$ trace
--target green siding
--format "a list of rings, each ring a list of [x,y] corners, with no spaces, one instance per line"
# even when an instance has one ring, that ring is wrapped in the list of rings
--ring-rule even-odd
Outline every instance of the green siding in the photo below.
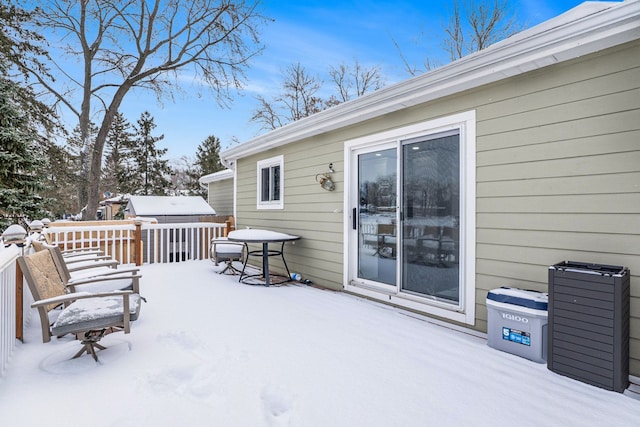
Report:
[[[221,181],[212,182],[208,184],[208,203],[213,207],[216,212],[216,215],[221,216],[230,216],[234,214],[233,209],[233,179],[219,180]]]
[[[342,286],[343,226],[344,140],[470,110],[476,110],[477,128],[476,330],[485,331],[487,315],[485,301],[487,291],[500,286],[515,286],[547,291],[547,267],[564,260],[625,265],[631,269],[631,374],[640,377],[640,42],[637,41],[565,63],[551,66],[425,104],[382,116],[335,132],[324,134],[238,161],[238,226],[266,227],[300,235],[304,238],[286,250],[291,269],[321,285],[340,290]],[[280,211],[256,210],[256,161],[280,154],[285,158],[285,209]],[[328,163],[334,163],[336,192],[325,192],[315,181],[315,174],[326,172]]]
[[[238,228],[250,227],[273,229],[304,237],[294,244],[288,243],[285,247],[285,254],[290,271],[299,273],[316,283],[335,289],[342,289],[342,208],[343,156],[342,145],[335,143],[328,147],[314,140],[293,144],[238,161],[237,205],[238,213],[237,224]],[[281,210],[257,210],[256,205],[256,161],[284,154],[284,195],[285,207]],[[333,192],[323,191],[315,180],[316,174],[327,172],[329,163],[333,163],[336,172],[333,177],[338,189]],[[272,261],[274,269],[282,271],[282,264],[276,258]]]
[[[477,287],[478,326],[486,329],[486,308],[482,305],[487,290],[499,286],[516,286],[542,290],[547,290],[547,266],[565,260],[624,265],[631,269],[631,325],[631,374],[640,375],[640,177],[640,44],[635,42],[622,47],[505,81],[490,88],[496,101],[478,110],[477,169]]]

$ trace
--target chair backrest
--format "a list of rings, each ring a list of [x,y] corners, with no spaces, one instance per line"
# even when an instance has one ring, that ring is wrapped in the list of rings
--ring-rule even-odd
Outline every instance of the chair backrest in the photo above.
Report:
[[[61,249],[57,246],[47,246],[46,248],[51,254],[51,256],[57,269],[60,274],[61,278],[63,279],[64,283],[68,283],[71,278],[71,274],[64,259]]]
[[[393,235],[395,235],[395,225],[393,224],[378,224],[377,228],[378,234]]]
[[[63,279],[60,275],[50,251],[45,250],[24,256],[18,258],[18,262],[30,290],[35,301],[65,295],[66,291]],[[51,304],[38,308],[41,323],[43,338],[43,342],[48,342],[51,336],[48,312],[57,306],[57,304]]]
[[[33,240],[31,241],[31,245],[37,253],[45,249],[45,243],[42,241]]]
[[[211,257],[213,261],[235,260],[239,260],[243,258],[244,249],[244,245],[243,243],[227,241],[227,238],[215,238],[211,240]]]
[[[50,245],[45,242],[41,241],[35,241],[35,240],[30,243],[36,252],[45,251],[51,252],[52,258],[57,269],[62,277],[65,284],[71,279],[71,275],[65,261],[61,250],[58,246],[54,245]]]
[[[58,296],[66,294],[64,280],[60,275],[50,251],[45,250],[21,257],[18,260],[31,292],[35,301]]]
[[[441,227],[437,226],[425,226],[423,230],[423,237],[428,238],[439,240],[441,236]]]

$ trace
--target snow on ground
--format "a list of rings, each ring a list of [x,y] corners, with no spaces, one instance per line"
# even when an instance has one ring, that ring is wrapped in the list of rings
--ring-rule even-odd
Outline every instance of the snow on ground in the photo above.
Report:
[[[533,362],[488,347],[485,340],[420,320],[404,312],[344,294],[297,285],[275,287],[251,286],[237,283],[237,277],[217,275],[210,261],[143,266],[142,293],[148,300],[129,334],[111,334],[102,341],[109,349],[99,352],[102,364],[95,364],[89,356],[69,361],[80,345],[67,337],[43,345],[35,313],[26,331],[25,343],[19,345],[0,384],[0,422],[3,426],[34,425],[59,426],[429,426],[636,426],[640,417],[640,401],[562,377]]]

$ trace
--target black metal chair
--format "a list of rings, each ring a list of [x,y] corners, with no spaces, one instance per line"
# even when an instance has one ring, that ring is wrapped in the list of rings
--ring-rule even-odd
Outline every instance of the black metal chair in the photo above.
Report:
[[[220,262],[225,262],[225,268],[217,273],[221,274],[241,274],[241,271],[233,265],[234,261],[244,262],[245,256],[245,244],[237,242],[232,242],[223,237],[221,238],[214,238],[211,242],[210,257],[216,266],[218,266]]]

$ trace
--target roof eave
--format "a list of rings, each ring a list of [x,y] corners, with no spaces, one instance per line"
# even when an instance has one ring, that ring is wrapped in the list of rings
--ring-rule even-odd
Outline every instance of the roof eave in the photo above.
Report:
[[[222,152],[221,157],[224,163],[233,167],[235,160],[317,135],[352,125],[390,113],[531,71],[557,63],[566,61],[640,38],[640,0],[628,0],[622,3],[602,2],[586,3],[564,14],[480,51],[467,56],[440,68],[366,95],[289,124]]]
[[[210,183],[232,178],[234,173],[232,169],[227,169],[220,171],[205,175],[199,178],[199,182],[202,186]]]

